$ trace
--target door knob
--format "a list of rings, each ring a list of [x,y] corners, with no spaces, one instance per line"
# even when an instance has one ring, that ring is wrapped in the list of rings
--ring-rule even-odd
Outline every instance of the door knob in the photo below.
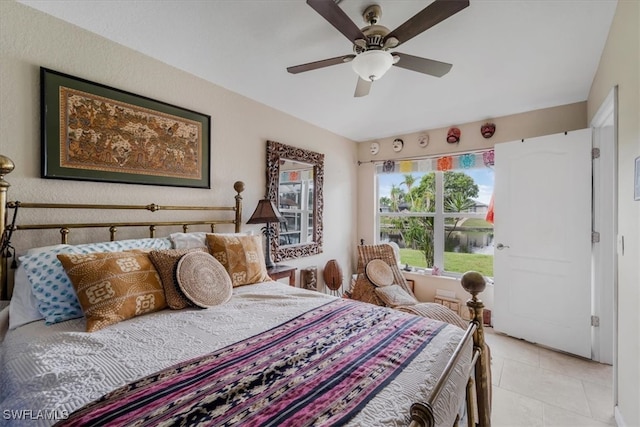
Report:
[[[506,249],[504,248],[508,248],[510,247],[501,243],[498,243],[496,247],[496,249],[501,250]]]

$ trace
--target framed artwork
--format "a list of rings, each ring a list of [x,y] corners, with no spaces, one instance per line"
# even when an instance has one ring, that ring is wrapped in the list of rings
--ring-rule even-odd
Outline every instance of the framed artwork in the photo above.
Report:
[[[206,115],[124,91],[47,69],[41,67],[42,178],[50,178],[203,188],[210,188],[210,151],[211,117]]]
[[[640,156],[635,159],[634,178],[634,200],[636,201],[640,201]]]

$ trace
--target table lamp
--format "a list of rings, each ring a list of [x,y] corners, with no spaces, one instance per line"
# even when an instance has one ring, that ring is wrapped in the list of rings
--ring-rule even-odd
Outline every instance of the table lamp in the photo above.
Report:
[[[263,199],[258,202],[257,206],[247,224],[266,224],[266,226],[262,228],[262,230],[266,237],[265,264],[268,269],[276,266],[271,259],[271,255],[270,251],[271,246],[270,242],[275,230],[270,225],[271,223],[283,221],[283,217],[272,200],[268,199]]]

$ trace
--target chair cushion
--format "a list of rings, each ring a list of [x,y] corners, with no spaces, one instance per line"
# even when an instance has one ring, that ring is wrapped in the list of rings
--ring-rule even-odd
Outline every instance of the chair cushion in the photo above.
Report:
[[[365,270],[367,277],[373,284],[380,287],[392,285],[394,278],[393,272],[391,268],[385,261],[379,259],[375,259],[367,263]]]
[[[416,304],[418,301],[414,297],[410,295],[403,289],[398,285],[390,285],[392,286],[379,287],[375,289],[376,295],[384,302],[386,306],[390,307],[395,308],[399,306],[406,306]]]

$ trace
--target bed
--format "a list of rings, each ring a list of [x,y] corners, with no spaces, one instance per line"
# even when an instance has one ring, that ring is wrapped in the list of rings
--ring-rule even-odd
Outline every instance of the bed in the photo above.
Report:
[[[473,318],[467,330],[431,319],[273,282],[264,273],[240,275],[235,268],[223,263],[227,293],[215,291],[202,294],[202,283],[221,280],[209,259],[219,243],[227,250],[240,241],[240,253],[250,254],[251,238],[242,233],[242,183],[236,183],[234,206],[225,207],[56,205],[46,203],[7,202],[8,183],[3,179],[14,168],[7,158],[0,156],[0,229],[3,230],[3,288],[10,274],[7,257],[17,251],[24,254],[15,273],[12,304],[0,312],[0,414],[1,424],[12,425],[302,425],[401,426],[451,426],[466,417],[468,425],[490,426],[489,380],[483,355],[482,303],[477,297],[485,284],[470,275],[462,284],[473,295],[468,302]],[[111,262],[121,266],[134,261],[141,265],[154,256],[183,251],[173,258],[173,279],[187,284],[182,289],[193,301],[207,301],[207,309],[191,306],[175,309],[157,304],[159,297],[180,305],[180,301],[165,288],[162,296],[156,295],[154,310],[147,310],[144,299],[135,307],[135,315],[118,318],[105,308],[98,291],[80,292],[87,275],[104,275]],[[144,211],[201,209],[220,217],[204,221],[145,221],[129,223],[20,224],[16,209],[140,209]],[[72,282],[84,313],[79,314],[57,300],[51,302],[52,277],[62,267]],[[61,244],[43,248],[13,248],[16,233],[27,233],[28,230],[60,229]],[[109,240],[95,244],[69,245],[69,233],[76,228],[104,228],[109,231]],[[144,227],[149,230],[149,237],[119,241],[116,233],[124,227]],[[149,274],[122,277],[127,292],[144,288]],[[20,311],[32,295],[38,301],[33,320]],[[182,227],[172,237],[156,237],[156,231],[168,226]],[[210,232],[189,233],[189,226],[206,224]],[[222,223],[233,227],[233,233],[218,233],[216,227]],[[208,243],[203,249],[190,247],[195,240]],[[157,279],[164,283],[164,274],[157,263]],[[91,295],[94,300],[89,305],[81,295]]]

